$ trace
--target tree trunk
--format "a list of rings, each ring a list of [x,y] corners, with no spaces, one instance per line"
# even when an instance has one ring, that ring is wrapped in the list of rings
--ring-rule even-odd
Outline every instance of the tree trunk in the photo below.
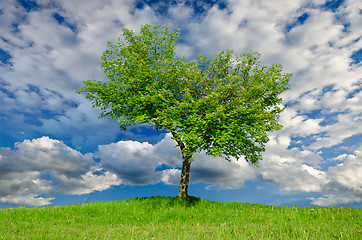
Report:
[[[190,171],[190,167],[191,163],[189,157],[185,157],[187,156],[183,157],[183,162],[181,176],[180,187],[179,191],[178,198],[187,198],[188,196],[188,191],[187,193],[188,188]]]
[[[190,171],[191,162],[192,158],[192,154],[185,152],[186,147],[185,146],[177,132],[177,131],[173,130],[175,129],[171,127],[169,129],[177,143],[177,144],[180,148],[181,153],[183,160],[180,185],[179,191],[178,198],[187,198],[188,196],[188,191],[187,193],[188,188]],[[191,153],[192,153],[196,152],[191,147]]]

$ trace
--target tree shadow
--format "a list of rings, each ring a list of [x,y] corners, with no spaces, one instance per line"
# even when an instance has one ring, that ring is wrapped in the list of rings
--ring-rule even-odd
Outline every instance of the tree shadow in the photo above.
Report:
[[[173,207],[177,205],[187,207],[191,207],[197,205],[203,199],[199,197],[189,196],[185,198],[172,197],[156,196],[153,196],[149,197],[137,197],[129,200],[133,201],[148,202],[148,204],[156,205],[160,205],[169,207]]]

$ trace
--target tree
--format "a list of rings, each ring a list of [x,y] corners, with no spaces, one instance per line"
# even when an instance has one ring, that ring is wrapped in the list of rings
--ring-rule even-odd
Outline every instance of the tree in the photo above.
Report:
[[[83,82],[83,87],[76,92],[86,94],[86,98],[92,100],[93,107],[100,107],[102,111],[100,117],[118,118],[121,130],[126,130],[131,124],[148,123],[156,129],[169,131],[179,147],[183,160],[179,194],[179,198],[188,197],[187,191],[189,182],[190,166],[196,152],[203,151],[212,156],[220,156],[230,161],[231,158],[244,159],[256,165],[262,158],[261,154],[265,149],[265,144],[269,141],[267,133],[281,128],[277,121],[279,115],[282,111],[280,94],[288,89],[288,83],[292,74],[282,73],[282,65],[274,64],[268,67],[260,65],[258,53],[237,54],[232,51],[224,51],[211,58],[206,58],[200,53],[195,61],[187,61],[181,57],[177,57],[175,53],[175,42],[179,35],[179,29],[170,33],[168,25],[160,26],[144,25],[137,36],[133,31],[123,28],[123,34],[114,45],[108,41],[108,48],[102,55],[102,65],[107,81],[90,80]]]

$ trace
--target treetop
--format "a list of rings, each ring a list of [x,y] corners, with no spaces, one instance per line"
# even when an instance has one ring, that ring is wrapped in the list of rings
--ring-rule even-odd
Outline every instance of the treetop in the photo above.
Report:
[[[265,144],[269,140],[266,133],[282,128],[277,120],[282,110],[280,94],[288,89],[288,82],[293,74],[283,73],[281,64],[273,64],[269,66],[262,66],[259,60],[260,54],[256,52],[238,54],[229,50],[221,52],[208,59],[199,53],[196,61],[188,61],[175,55],[176,40],[179,36],[179,29],[170,33],[168,25],[160,26],[144,25],[138,35],[127,29],[123,29],[123,39],[119,38],[115,44],[108,43],[108,48],[102,55],[102,65],[107,81],[85,81],[82,88],[77,93],[86,93],[86,98],[92,101],[94,107],[100,107],[102,111],[101,117],[118,118],[121,129],[126,130],[130,124],[147,123],[159,130],[163,129],[172,133],[183,154],[192,156],[197,151],[205,150],[207,154],[214,156],[222,156],[229,160],[232,156],[238,159],[243,156],[246,160],[256,164],[261,158],[261,152],[265,150]]]

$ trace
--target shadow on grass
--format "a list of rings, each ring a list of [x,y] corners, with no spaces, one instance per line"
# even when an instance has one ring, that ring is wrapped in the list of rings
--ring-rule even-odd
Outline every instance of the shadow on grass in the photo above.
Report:
[[[137,197],[132,199],[132,200],[137,201],[145,201],[150,203],[151,204],[157,204],[171,206],[180,205],[186,207],[191,207],[196,205],[199,204],[202,198],[191,196],[189,196],[186,198],[181,199],[177,197],[166,197],[158,196],[154,196],[152,197]]]

